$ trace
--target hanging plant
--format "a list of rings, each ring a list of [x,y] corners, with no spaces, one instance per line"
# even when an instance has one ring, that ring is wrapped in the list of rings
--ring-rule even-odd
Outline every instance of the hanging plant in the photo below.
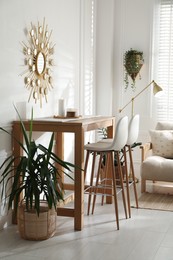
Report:
[[[138,74],[139,74],[139,79],[141,79],[141,77],[139,73],[141,68],[142,68],[144,61],[143,54],[144,53],[136,50],[130,49],[130,50],[125,52],[124,58],[125,76],[125,80],[124,78],[125,84],[125,89],[127,89],[129,85],[129,76],[132,80],[131,87],[135,92],[135,81]]]

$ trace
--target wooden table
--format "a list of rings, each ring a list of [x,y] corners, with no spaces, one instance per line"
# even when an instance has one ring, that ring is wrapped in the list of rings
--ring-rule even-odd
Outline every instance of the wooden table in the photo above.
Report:
[[[56,140],[55,151],[58,156],[63,159],[64,148],[63,139],[63,133],[74,133],[74,164],[80,166],[80,169],[77,168],[75,169],[74,178],[74,208],[68,208],[66,207],[58,208],[57,215],[63,216],[74,217],[74,230],[82,230],[83,226],[84,206],[84,172],[80,170],[84,168],[84,132],[98,129],[99,128],[108,128],[108,137],[113,137],[113,131],[115,123],[115,117],[103,116],[92,116],[76,119],[67,119],[63,120],[59,119],[51,118],[33,119],[33,132],[52,132],[56,133]],[[19,121],[13,121],[13,134],[17,140],[23,141],[22,133]],[[15,157],[20,155],[20,148],[17,142],[14,142],[13,147],[13,151]],[[26,130],[29,130],[29,124],[30,124],[28,120],[23,120]],[[67,188],[68,184],[65,189]]]

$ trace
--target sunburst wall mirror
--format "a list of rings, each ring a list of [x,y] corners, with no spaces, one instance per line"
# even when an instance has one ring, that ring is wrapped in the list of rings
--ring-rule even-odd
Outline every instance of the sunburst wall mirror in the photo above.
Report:
[[[25,62],[26,70],[21,73],[21,76],[24,76],[24,81],[26,88],[30,91],[28,101],[28,103],[32,97],[35,102],[39,101],[41,108],[44,98],[46,102],[48,101],[47,97],[49,91],[53,88],[52,69],[53,63],[54,45],[51,41],[52,29],[49,33],[48,27],[45,23],[45,17],[42,24],[38,23],[36,26],[31,23],[31,28],[27,32],[28,37],[27,38],[27,44],[22,40],[23,51],[25,58]]]

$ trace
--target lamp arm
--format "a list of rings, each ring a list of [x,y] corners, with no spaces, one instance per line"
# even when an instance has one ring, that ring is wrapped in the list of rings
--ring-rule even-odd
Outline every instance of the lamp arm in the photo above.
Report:
[[[143,92],[152,84],[154,83],[154,80],[152,80],[145,88],[140,91],[137,95],[132,98],[134,100],[135,99]]]
[[[120,114],[132,101],[132,107],[133,105],[133,103],[134,99],[135,99],[143,92],[153,83],[154,83],[154,80],[153,80],[143,89],[135,96],[121,109],[119,109]],[[132,109],[133,112],[133,107]]]
[[[133,100],[133,97],[123,108],[119,109],[120,114]]]

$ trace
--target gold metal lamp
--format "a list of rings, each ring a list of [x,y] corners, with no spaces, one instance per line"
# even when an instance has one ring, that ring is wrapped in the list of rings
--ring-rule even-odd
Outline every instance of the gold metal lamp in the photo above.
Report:
[[[132,117],[134,114],[134,100],[147,89],[153,84],[153,92],[154,96],[158,96],[163,90],[153,79],[149,84],[136,95],[123,107],[124,108],[119,109],[120,114],[131,102],[132,106]],[[132,180],[132,170],[130,166],[129,180]],[[135,176],[135,182],[138,182],[138,180]]]
[[[142,93],[150,86],[153,84],[153,92],[154,96],[159,96],[157,95],[161,93],[158,93],[164,90],[153,80],[147,85],[147,86],[136,95],[123,107],[124,108],[119,109],[120,114],[131,102],[132,106],[132,117],[134,114],[134,100]]]

